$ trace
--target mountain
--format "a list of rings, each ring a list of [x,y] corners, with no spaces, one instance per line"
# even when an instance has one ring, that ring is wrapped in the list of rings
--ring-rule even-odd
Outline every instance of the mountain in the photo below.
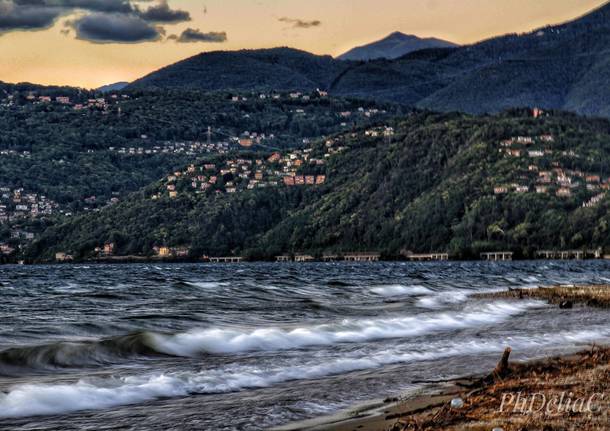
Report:
[[[457,47],[457,45],[450,42],[434,38],[420,38],[413,35],[409,35],[399,32],[395,32],[383,39],[366,45],[354,48],[336,58],[340,60],[361,61],[365,61],[377,59],[396,59],[414,51],[432,48],[448,48]]]
[[[333,84],[332,91],[337,94],[359,95],[382,99],[389,99],[424,108],[447,111],[462,111],[472,113],[497,112],[514,106],[540,106],[544,108],[565,109],[588,115],[610,115],[610,86],[606,85],[610,78],[610,53],[606,48],[610,40],[610,6],[606,5],[579,19],[562,25],[548,27],[520,35],[508,35],[488,40],[472,45],[450,50],[431,50],[415,52],[394,61],[378,61],[354,66]]]
[[[263,89],[310,90],[318,87],[336,95],[391,101],[414,107],[444,111],[460,111],[470,113],[496,113],[511,107],[539,106],[543,108],[567,110],[587,115],[610,117],[610,46],[610,5],[606,4],[587,15],[568,23],[543,28],[524,34],[511,34],[456,48],[432,48],[415,51],[393,60],[376,60],[365,62],[343,61],[286,48],[265,50],[205,53],[164,68],[137,81],[127,88],[159,87],[164,88],[198,88],[206,90],[254,90]]]
[[[287,90],[311,91],[316,89],[329,87],[332,81],[346,69],[347,65],[328,56],[318,56],[306,52],[288,48],[276,48],[260,50],[220,51],[200,54],[157,71],[133,82],[127,89],[158,88],[193,88],[211,91],[218,90],[246,91]]]
[[[97,91],[104,93],[119,91],[123,90],[123,89],[129,85],[129,82],[119,82],[115,83],[102,86],[98,88],[97,87]]]
[[[109,241],[115,243],[117,254],[151,256],[155,246],[189,246],[191,257],[234,255],[271,259],[280,253],[320,253],[378,250],[388,257],[395,257],[407,249],[416,252],[447,251],[459,258],[477,257],[480,251],[513,250],[517,256],[533,257],[538,249],[610,248],[610,210],[608,170],[610,163],[610,121],[581,118],[572,114],[552,113],[535,119],[530,110],[516,110],[496,116],[475,117],[463,114],[413,113],[393,123],[393,132],[386,128],[361,128],[315,143],[306,151],[289,150],[267,162],[268,153],[202,159],[181,169],[181,175],[171,174],[110,208],[64,221],[46,230],[27,252],[33,260],[52,259],[56,252],[67,252],[79,259],[95,257],[94,249]],[[299,167],[297,175],[311,175],[312,182],[294,185],[273,179],[286,163]],[[230,174],[232,165],[240,175]],[[254,170],[262,175],[254,179]]]

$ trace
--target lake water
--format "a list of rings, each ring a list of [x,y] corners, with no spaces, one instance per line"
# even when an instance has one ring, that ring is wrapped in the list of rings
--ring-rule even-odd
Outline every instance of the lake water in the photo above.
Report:
[[[490,371],[505,346],[512,346],[515,360],[566,352],[591,343],[609,340],[608,311],[579,308],[563,310],[535,301],[469,300],[471,293],[550,284],[610,283],[610,261],[571,262],[310,264],[187,264],[89,265],[0,267],[0,429],[22,430],[193,429],[261,429],[335,412],[365,400],[400,394],[418,386],[418,381]]]

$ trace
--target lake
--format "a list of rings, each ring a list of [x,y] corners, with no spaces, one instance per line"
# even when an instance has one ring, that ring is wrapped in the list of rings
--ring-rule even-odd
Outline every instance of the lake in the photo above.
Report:
[[[606,342],[610,334],[607,311],[579,308],[565,311],[538,301],[473,300],[471,293],[551,284],[610,283],[610,261],[543,261],[495,263],[481,262],[330,264],[170,264],[3,266],[0,271],[0,429],[104,430],[121,428],[138,429],[262,429],[335,412],[367,400],[398,395],[419,387],[422,381],[490,371],[506,346],[512,346],[515,360],[568,352],[593,342]]]

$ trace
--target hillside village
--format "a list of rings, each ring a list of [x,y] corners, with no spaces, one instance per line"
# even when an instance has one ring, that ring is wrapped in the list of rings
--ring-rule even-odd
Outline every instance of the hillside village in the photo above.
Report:
[[[272,187],[320,186],[326,183],[327,179],[325,166],[330,158],[347,150],[345,136],[337,136],[303,149],[296,149],[282,152],[276,151],[265,157],[258,154],[242,154],[238,157],[228,158],[222,163],[203,162],[189,165],[186,169],[174,172],[166,177],[163,182],[164,190],[151,196],[154,201],[163,197],[176,198],[182,193],[190,193],[199,194],[212,192],[218,194],[227,193],[231,194],[247,190]],[[350,139],[382,136],[390,139],[394,133],[394,129],[387,125],[367,129],[361,132],[348,134]]]
[[[0,98],[0,106],[7,108],[18,106],[25,104],[37,105],[54,104],[61,105],[76,111],[95,108],[95,109],[106,110],[113,104],[118,104],[120,100],[127,100],[131,97],[126,94],[114,94],[104,97],[87,98],[83,95],[75,96],[61,95],[55,96],[38,94],[41,93],[33,90],[15,94],[9,94],[5,92],[4,98]]]
[[[517,178],[519,182],[497,184],[493,185],[494,194],[499,196],[511,193],[525,193],[552,194],[559,198],[566,199],[581,199],[580,204],[585,207],[593,207],[603,200],[610,188],[610,177],[602,177],[599,173],[589,172],[576,168],[569,168],[565,165],[576,166],[584,157],[572,150],[554,150],[553,145],[557,139],[551,134],[544,134],[539,136],[516,136],[500,142],[499,152],[506,158],[517,163],[517,168],[511,172],[511,177]]]
[[[230,148],[230,144],[226,142],[209,143],[197,141],[181,142],[165,141],[160,144],[149,147],[137,146],[139,147],[108,147],[109,151],[117,154],[135,157],[136,156],[145,156],[157,154],[180,154],[188,156],[194,156],[211,153],[220,154],[226,154]],[[142,139],[148,138],[143,135]]]
[[[0,227],[5,226],[11,226],[8,231],[9,237],[4,240],[0,239],[0,255],[10,255],[14,253],[19,246],[32,241],[35,237],[35,233],[18,228],[19,224],[24,221],[33,220],[55,214],[58,210],[59,205],[45,196],[34,193],[28,193],[21,188],[13,189],[9,187],[0,187]]]
[[[230,158],[221,164],[213,163],[192,164],[182,171],[177,171],[167,177],[165,181],[165,188],[169,198],[176,198],[183,189],[182,184],[188,183],[196,195],[206,192],[225,193],[233,193],[260,188],[286,186],[320,185],[325,183],[326,175],[321,173],[328,157],[344,150],[345,147],[334,148],[331,144],[323,158],[316,158],[313,154],[313,149],[294,150],[286,153],[275,152],[266,158],[255,155],[244,156],[237,158]],[[160,199],[161,193],[152,196],[153,199]]]
[[[14,189],[7,187],[0,187],[0,223],[11,222],[27,218],[35,218],[40,216],[51,215],[57,210],[58,204],[44,196],[36,193],[27,193],[22,188]]]

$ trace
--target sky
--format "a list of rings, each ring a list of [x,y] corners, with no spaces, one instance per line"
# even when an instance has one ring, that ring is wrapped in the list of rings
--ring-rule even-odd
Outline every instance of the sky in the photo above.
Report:
[[[561,23],[579,16],[603,4],[604,0],[234,0],[0,0],[0,82],[30,82],[49,85],[68,85],[93,88],[110,83],[133,80],[169,64],[202,52],[218,50],[252,49],[288,46],[319,54],[339,55],[353,47],[377,40],[395,31],[426,37],[436,37],[461,44],[468,44],[502,34],[527,32],[546,25]]]

